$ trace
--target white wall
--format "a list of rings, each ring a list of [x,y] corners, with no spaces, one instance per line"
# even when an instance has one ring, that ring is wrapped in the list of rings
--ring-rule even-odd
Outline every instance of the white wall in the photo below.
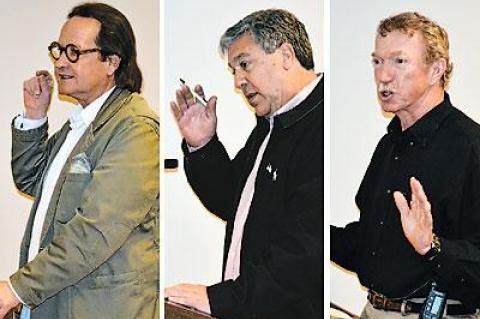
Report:
[[[59,33],[69,11],[81,1],[63,0],[40,1],[36,0],[25,0],[23,1],[1,1],[0,6],[0,28],[2,32],[2,44],[0,54],[0,86],[2,94],[0,125],[0,148],[4,150],[0,155],[0,177],[3,182],[0,198],[0,273],[0,279],[4,279],[17,269],[20,242],[32,202],[18,193],[13,185],[10,169],[11,134],[10,127],[11,119],[23,110],[22,84],[24,80],[33,76],[36,69],[48,69],[53,75],[53,66],[48,56],[47,46],[53,41],[58,39]],[[114,6],[124,13],[132,24],[137,40],[139,64],[144,76],[144,95],[152,107],[159,111],[159,37],[158,0],[145,0],[134,2],[127,0],[106,0],[105,2]],[[59,102],[54,96],[49,114],[50,132],[56,131],[67,118],[72,104]]]
[[[331,222],[336,225],[344,225],[348,222],[358,219],[359,213],[354,202],[354,197],[378,140],[385,132],[389,119],[383,116],[376,100],[370,54],[373,50],[376,27],[380,20],[388,16],[405,11],[417,11],[431,18],[446,29],[450,38],[450,51],[454,66],[453,77],[449,91],[452,103],[476,120],[480,121],[478,72],[480,68],[480,49],[478,17],[480,6],[477,1],[441,1],[435,0],[413,1],[375,0],[361,1],[335,0],[331,2],[331,47],[330,51],[331,93],[331,131],[331,155]],[[366,291],[360,287],[356,276],[346,273],[335,267],[331,267],[331,300],[359,314],[366,301]]]
[[[198,83],[203,84],[207,96],[214,94],[218,96],[217,110],[218,114],[218,133],[230,155],[234,156],[243,145],[255,122],[253,113],[248,109],[241,96],[234,92],[233,79],[228,71],[226,62],[221,59],[218,53],[218,40],[225,30],[253,11],[273,7],[287,9],[296,15],[305,25],[311,39],[315,55],[316,71],[323,71],[321,56],[322,50],[323,2],[316,0],[286,1],[266,0],[224,1],[205,0],[200,1],[176,0],[168,0],[165,4],[165,75],[164,79],[165,101],[162,114],[165,139],[162,142],[164,156],[168,158],[179,158],[181,167],[175,172],[167,173],[164,178],[165,217],[164,230],[165,256],[165,282],[167,286],[181,282],[195,282],[207,284],[218,282],[221,278],[224,225],[221,221],[206,211],[191,190],[184,176],[179,134],[166,102],[174,98],[180,76],[192,86]]]

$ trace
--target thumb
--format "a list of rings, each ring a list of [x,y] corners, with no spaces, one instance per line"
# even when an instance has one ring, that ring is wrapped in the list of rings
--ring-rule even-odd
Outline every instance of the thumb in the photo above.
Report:
[[[393,194],[394,200],[397,207],[401,215],[408,215],[410,209],[408,205],[408,203],[406,199],[402,193],[398,191],[395,191]]]
[[[212,96],[208,101],[206,106],[208,113],[212,113],[216,115],[216,108],[217,98],[216,96]]]
[[[39,83],[42,94],[43,92],[50,93],[50,86],[48,82],[48,78],[45,76],[40,76],[39,79]]]

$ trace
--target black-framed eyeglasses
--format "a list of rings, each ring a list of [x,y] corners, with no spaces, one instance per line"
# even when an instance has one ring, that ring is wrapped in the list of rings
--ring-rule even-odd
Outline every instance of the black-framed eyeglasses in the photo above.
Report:
[[[67,58],[72,64],[78,61],[81,55],[94,52],[102,52],[101,48],[96,48],[81,50],[73,44],[67,44],[64,48],[59,42],[53,41],[48,47],[49,52],[52,58],[56,61],[60,59],[62,52],[65,52]]]

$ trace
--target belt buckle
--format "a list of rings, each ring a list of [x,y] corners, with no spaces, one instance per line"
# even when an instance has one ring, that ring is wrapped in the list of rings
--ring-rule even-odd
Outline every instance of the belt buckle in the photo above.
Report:
[[[401,307],[400,312],[402,316],[406,316],[410,314],[411,308],[411,307],[406,299],[404,299],[401,304]]]

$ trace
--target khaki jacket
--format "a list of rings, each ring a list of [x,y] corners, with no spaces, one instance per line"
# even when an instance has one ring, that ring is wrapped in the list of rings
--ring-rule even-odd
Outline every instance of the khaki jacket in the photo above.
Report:
[[[35,198],[20,250],[20,269],[10,277],[13,287],[24,302],[32,308],[31,319],[102,318],[158,318],[159,240],[159,135],[158,118],[139,95],[117,88],[107,100],[72,152],[61,172],[50,201],[42,231],[39,254],[31,262],[26,263],[34,217],[41,193],[43,180],[50,164],[65,139],[69,129],[69,123],[48,140],[47,124],[37,129],[23,131],[12,128],[12,170],[15,183],[19,190]]]

